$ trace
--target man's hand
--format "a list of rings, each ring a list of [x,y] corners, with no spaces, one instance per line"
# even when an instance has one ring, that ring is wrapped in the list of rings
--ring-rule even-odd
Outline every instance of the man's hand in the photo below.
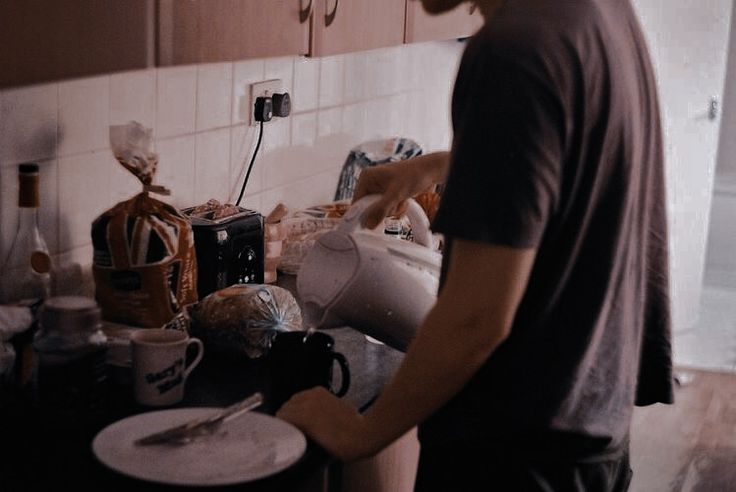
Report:
[[[382,198],[368,208],[363,217],[363,226],[371,230],[379,225],[386,216],[403,214],[406,209],[405,200],[431,188],[435,185],[444,181],[449,165],[449,154],[445,152],[438,152],[413,158],[399,163],[379,166],[368,168],[362,171],[355,189],[353,202],[367,195],[374,194],[380,194]]]
[[[350,461],[375,454],[379,449],[371,444],[370,434],[367,430],[363,416],[351,405],[335,396],[324,388],[318,387],[298,393],[285,403],[277,413],[277,417],[289,422],[297,427],[319,444],[332,455],[343,461]]]

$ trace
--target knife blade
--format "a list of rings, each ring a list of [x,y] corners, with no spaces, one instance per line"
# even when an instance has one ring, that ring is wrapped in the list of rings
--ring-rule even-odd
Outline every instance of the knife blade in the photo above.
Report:
[[[134,444],[140,446],[168,443],[185,443],[197,436],[211,433],[224,422],[231,420],[261,405],[263,401],[263,397],[261,393],[257,392],[245,399],[221,410],[206,418],[195,419],[187,422],[149,435],[135,440]]]

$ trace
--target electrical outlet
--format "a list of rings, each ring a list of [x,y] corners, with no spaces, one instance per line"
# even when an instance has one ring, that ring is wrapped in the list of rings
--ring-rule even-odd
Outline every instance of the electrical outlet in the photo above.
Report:
[[[257,124],[254,118],[254,108],[256,97],[270,97],[275,93],[283,91],[283,81],[279,78],[255,83],[250,85],[250,102],[248,106],[249,117],[250,125],[253,126]]]

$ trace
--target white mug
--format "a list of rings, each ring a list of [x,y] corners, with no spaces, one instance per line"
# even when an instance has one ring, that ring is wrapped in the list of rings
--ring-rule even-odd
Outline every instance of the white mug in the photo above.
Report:
[[[190,373],[201,360],[203,355],[203,345],[201,340],[188,336],[185,332],[177,330],[155,329],[140,329],[131,334],[131,356],[134,381],[134,393],[137,402],[144,405],[153,406],[162,406],[171,405],[179,402],[183,399],[185,382]],[[186,366],[186,358],[187,348],[191,345],[197,345],[197,355],[190,364]]]

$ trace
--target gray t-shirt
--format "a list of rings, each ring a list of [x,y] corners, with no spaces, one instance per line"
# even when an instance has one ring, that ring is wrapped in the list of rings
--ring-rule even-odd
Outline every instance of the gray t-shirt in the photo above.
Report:
[[[537,249],[537,256],[510,334],[458,396],[421,426],[420,435],[423,444],[471,443],[543,456],[578,458],[615,452],[626,444],[633,406],[673,401],[668,282],[668,257],[662,140],[656,85],[643,35],[629,0],[508,0],[467,46],[456,80],[452,108],[454,132],[451,169],[433,229],[446,234],[450,247],[454,238]]]

